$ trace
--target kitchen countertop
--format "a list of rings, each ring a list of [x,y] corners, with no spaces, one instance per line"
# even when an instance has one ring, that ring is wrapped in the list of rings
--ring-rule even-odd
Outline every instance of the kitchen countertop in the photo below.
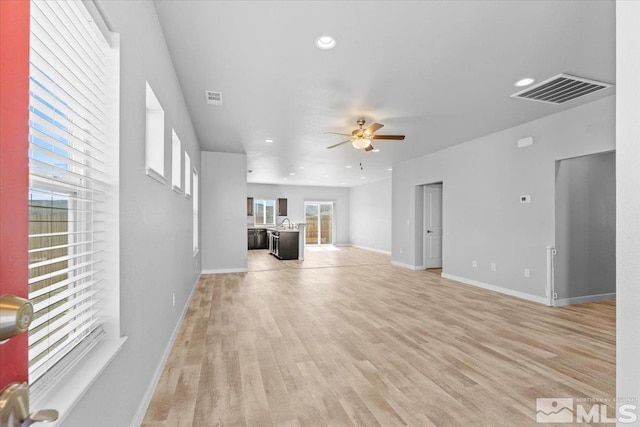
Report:
[[[299,232],[300,230],[296,228],[290,228],[292,229],[287,228],[268,226],[260,226],[250,225],[249,224],[248,229],[264,229],[269,231],[290,232]]]

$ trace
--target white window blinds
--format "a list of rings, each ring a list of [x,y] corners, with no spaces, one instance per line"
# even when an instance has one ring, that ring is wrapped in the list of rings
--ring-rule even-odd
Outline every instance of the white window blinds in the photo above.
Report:
[[[29,381],[33,384],[55,365],[68,366],[101,335],[100,296],[104,226],[104,197],[108,189],[105,155],[108,149],[105,96],[106,52],[109,46],[82,3],[74,1],[31,1],[29,155],[30,186],[29,191],[29,297],[34,304],[35,316],[29,332]]]

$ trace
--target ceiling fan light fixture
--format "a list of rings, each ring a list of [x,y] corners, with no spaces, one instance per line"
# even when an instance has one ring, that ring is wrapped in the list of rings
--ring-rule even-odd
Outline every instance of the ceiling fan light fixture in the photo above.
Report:
[[[328,50],[332,49],[336,46],[337,42],[336,39],[331,36],[327,35],[322,35],[315,40],[315,43],[318,48],[324,50]]]
[[[368,139],[364,138],[357,138],[352,141],[352,143],[353,147],[359,149],[364,149],[370,146],[372,142]]]

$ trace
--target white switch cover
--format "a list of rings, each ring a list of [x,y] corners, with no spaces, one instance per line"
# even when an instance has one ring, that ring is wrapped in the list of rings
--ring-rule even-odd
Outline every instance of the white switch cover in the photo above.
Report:
[[[496,271],[496,265],[497,264],[493,263],[491,265],[491,271]]]
[[[472,263],[472,267],[476,268],[478,265],[477,260],[473,260]]]
[[[524,277],[528,277],[526,278],[530,277],[530,270],[529,268],[525,268],[524,271]]]

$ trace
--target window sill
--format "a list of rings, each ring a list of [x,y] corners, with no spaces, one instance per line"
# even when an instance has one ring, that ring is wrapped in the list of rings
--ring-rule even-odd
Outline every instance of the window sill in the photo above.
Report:
[[[60,414],[60,418],[55,422],[46,425],[50,427],[62,426],[65,419],[75,406],[113,359],[123,346],[128,337],[103,339],[86,355],[74,366],[73,370],[60,379],[56,385],[38,399],[30,404],[31,412],[42,409],[56,409]]]
[[[193,257],[195,258],[198,254],[200,250],[199,248],[193,252]]]
[[[162,184],[166,184],[167,181],[165,177],[161,174],[153,169],[147,166],[146,170],[146,174],[151,178],[152,178]]]
[[[183,193],[181,188],[175,185],[173,185],[172,190],[177,193],[177,194],[182,195]]]
[[[185,194],[185,198],[187,199],[191,199],[192,198],[191,194]]]

